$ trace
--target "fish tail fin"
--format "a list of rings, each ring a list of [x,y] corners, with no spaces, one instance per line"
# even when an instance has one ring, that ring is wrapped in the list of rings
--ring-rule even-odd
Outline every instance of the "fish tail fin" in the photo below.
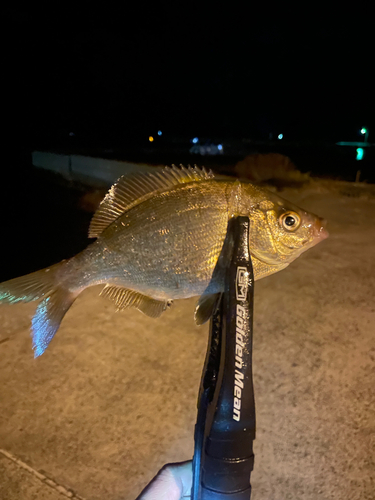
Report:
[[[65,261],[62,262],[41,270],[1,283],[0,284],[0,305],[5,304],[15,304],[19,302],[29,302],[41,299],[55,287],[57,281],[56,276],[56,272],[64,265]]]
[[[38,357],[44,352],[58,329],[65,314],[72,304],[77,296],[79,292],[69,290],[58,284],[56,277],[56,273],[65,263],[64,261],[60,263],[50,267],[0,284],[0,304],[14,304],[20,302],[29,302],[42,299],[32,320],[32,337],[33,341],[34,357]]]
[[[32,320],[32,334],[34,354],[35,358],[43,354],[60,326],[62,319],[76,298],[77,294],[65,289],[61,287],[56,287],[50,293],[45,296],[38,306],[35,314]]]

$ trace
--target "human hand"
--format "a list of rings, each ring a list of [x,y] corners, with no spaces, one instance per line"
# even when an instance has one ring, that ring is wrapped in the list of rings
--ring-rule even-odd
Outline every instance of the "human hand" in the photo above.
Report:
[[[169,464],[164,466],[150,483],[145,488],[137,499],[138,500],[191,500],[192,476],[192,461],[187,461],[185,462]]]

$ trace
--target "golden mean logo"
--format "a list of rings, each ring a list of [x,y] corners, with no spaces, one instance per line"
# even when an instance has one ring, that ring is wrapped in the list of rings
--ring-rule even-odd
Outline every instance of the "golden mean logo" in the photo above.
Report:
[[[246,300],[248,284],[249,274],[246,267],[237,267],[236,284],[236,299],[239,300]]]

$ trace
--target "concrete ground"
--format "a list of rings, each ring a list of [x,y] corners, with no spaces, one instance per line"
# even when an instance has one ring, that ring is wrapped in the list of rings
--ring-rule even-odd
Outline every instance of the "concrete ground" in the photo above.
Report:
[[[34,304],[0,307],[0,499],[5,500],[83,498],[87,500],[133,500],[165,462],[183,461],[192,457],[197,395],[206,348],[208,327],[195,327],[193,320],[194,299],[178,302],[158,320],[149,319],[136,311],[116,313],[113,304],[98,296],[99,288],[92,288],[82,293],[68,313],[55,339],[41,358],[33,360],[29,330]],[[256,283],[255,293],[254,376],[257,417],[257,437],[255,443],[255,467],[251,479],[253,489],[252,500],[290,499],[301,500],[375,499],[375,279],[375,199],[342,196],[339,192],[311,189],[299,192],[289,190],[282,195],[329,219],[330,238],[309,251],[282,272]]]

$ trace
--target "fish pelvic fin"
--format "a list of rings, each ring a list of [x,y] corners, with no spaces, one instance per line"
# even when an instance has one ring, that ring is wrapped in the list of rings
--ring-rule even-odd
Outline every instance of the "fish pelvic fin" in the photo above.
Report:
[[[74,301],[79,292],[73,292],[60,286],[56,277],[56,273],[59,268],[64,265],[64,260],[63,262],[30,274],[4,282],[0,284],[0,305],[5,304],[15,304],[21,302],[29,302],[42,299],[32,320],[32,338],[34,353],[34,357],[40,356],[46,349],[60,325],[65,314]]]
[[[117,310],[122,310],[129,307],[134,307],[149,317],[158,318],[167,308],[171,306],[172,301],[166,301],[154,299],[138,292],[121,287],[116,286],[106,285],[101,292],[100,295],[114,301],[117,307]]]

